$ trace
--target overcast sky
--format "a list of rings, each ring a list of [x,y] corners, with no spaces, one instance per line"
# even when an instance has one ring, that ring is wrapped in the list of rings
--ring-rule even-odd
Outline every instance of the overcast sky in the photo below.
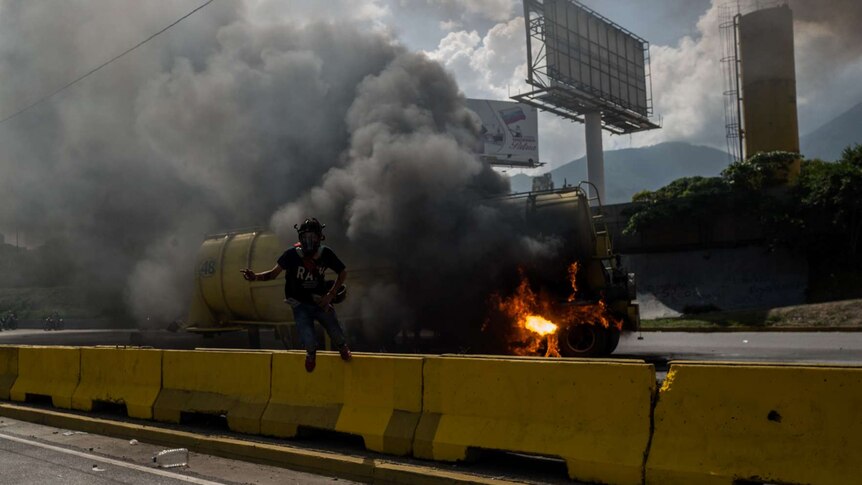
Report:
[[[342,17],[367,23],[374,28],[388,31],[411,49],[422,50],[445,65],[455,76],[467,97],[503,99],[523,88],[526,69],[522,2],[515,0],[344,0],[322,2],[306,0],[293,2],[288,14],[280,0],[261,0],[252,6],[260,19],[290,15],[301,19]],[[609,149],[641,146],[678,140],[725,149],[718,21],[718,10],[727,0],[582,0],[586,5],[649,41],[651,49],[655,115],[661,116],[664,129],[630,136],[606,137],[605,147]],[[795,0],[790,2],[796,13],[796,40],[800,126],[802,134],[812,131],[862,100],[862,84],[857,81],[862,73],[862,61],[854,35],[841,30],[848,25],[859,25],[859,2],[852,0]],[[582,127],[543,113],[540,118],[540,158],[552,168],[583,155]],[[846,51],[848,55],[836,56],[836,51]]]

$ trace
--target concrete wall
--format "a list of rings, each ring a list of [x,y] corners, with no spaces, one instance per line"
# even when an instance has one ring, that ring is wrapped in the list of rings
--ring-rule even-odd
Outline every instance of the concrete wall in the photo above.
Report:
[[[628,214],[637,207],[632,203],[603,206],[603,211],[615,251],[621,253],[624,267],[637,275],[639,301],[642,319],[673,317],[698,309],[736,310],[785,306],[805,303],[809,281],[808,261],[805,256],[794,254],[788,250],[768,251],[765,242],[767,238],[755,217],[737,215],[732,209],[711,219],[676,220],[671,223],[657,225],[635,235],[624,235],[622,231],[628,220]]]
[[[722,310],[735,310],[751,308],[767,308],[805,303],[808,280],[808,265],[805,259],[786,250],[769,251],[761,245],[730,248],[723,248],[656,253],[628,254],[621,256],[626,269],[637,274],[638,294],[642,319],[649,319],[679,316],[690,309],[712,307]]]

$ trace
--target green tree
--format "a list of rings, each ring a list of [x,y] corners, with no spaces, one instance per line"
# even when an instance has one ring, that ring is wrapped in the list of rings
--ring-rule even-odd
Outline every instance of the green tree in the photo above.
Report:
[[[780,215],[788,210],[783,207],[784,201],[775,189],[783,186],[783,174],[801,156],[788,152],[770,152],[759,154],[746,160],[736,162],[727,167],[719,177],[688,177],[679,179],[656,191],[643,191],[633,196],[633,202],[640,202],[633,211],[624,230],[624,234],[634,234],[655,224],[680,220],[701,220],[732,211],[739,213],[763,215],[764,223],[787,223],[787,217],[774,218],[777,210]]]
[[[792,187],[785,187],[782,174],[801,156],[795,153],[775,152],[759,154],[746,160],[733,163],[718,178],[690,177],[677,180],[658,190],[638,193],[633,198],[633,202],[639,203],[632,212],[624,233],[632,234],[657,224],[692,218],[702,218],[729,212],[753,215],[758,218],[773,244],[781,244],[808,250],[820,250],[833,253],[834,257],[851,262],[858,262],[862,235],[862,144],[846,148],[838,161],[802,160],[798,182]]]
[[[632,234],[652,225],[681,218],[686,219],[707,217],[715,213],[720,207],[715,200],[724,200],[730,193],[730,187],[724,179],[719,177],[703,177],[697,176],[678,179],[666,186],[655,191],[643,191],[634,195],[633,202],[639,203],[630,217],[624,230],[625,234]]]
[[[835,247],[852,262],[858,262],[862,229],[862,145],[857,145],[844,149],[841,159],[835,162],[826,162],[819,160],[806,160],[802,165],[799,182],[794,192],[794,197],[797,201],[796,213],[797,219],[801,222],[798,226],[806,244],[810,246],[816,245],[827,251]]]
[[[748,159],[734,162],[722,172],[722,177],[733,189],[742,190],[757,191],[762,189],[783,186],[785,181],[785,176],[791,165],[801,157],[798,153],[774,151],[765,153],[759,153]]]

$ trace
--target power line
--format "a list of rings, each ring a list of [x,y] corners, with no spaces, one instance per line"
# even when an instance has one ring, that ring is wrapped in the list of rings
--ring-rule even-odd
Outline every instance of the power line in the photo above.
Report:
[[[135,50],[176,25],[182,21],[213,2],[215,0],[209,0],[181,17],[166,27],[148,37],[134,46],[108,60],[79,77],[71,81],[47,95],[30,104],[23,108],[0,120],[0,125],[14,118],[51,98],[81,81],[117,60]]]

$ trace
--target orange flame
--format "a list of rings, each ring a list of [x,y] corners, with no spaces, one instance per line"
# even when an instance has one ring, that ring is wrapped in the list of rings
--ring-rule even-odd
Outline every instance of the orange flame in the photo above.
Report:
[[[527,315],[524,327],[540,335],[547,335],[555,332],[558,327],[552,322],[538,315]]]
[[[495,295],[494,299],[499,310],[509,317],[513,323],[515,332],[510,341],[510,350],[517,355],[536,355],[540,353],[544,343],[546,348],[544,356],[560,357],[557,336],[560,326],[553,319],[573,325],[587,324],[600,325],[606,328],[613,326],[622,329],[622,321],[611,316],[603,300],[596,303],[572,304],[576,301],[577,287],[576,276],[580,265],[576,262],[568,266],[568,274],[572,292],[567,299],[568,305],[559,305],[548,295],[534,292],[527,277],[522,274],[521,281],[515,293],[509,299]]]
[[[560,356],[557,346],[556,333],[558,327],[555,323],[542,315],[550,315],[550,300],[539,296],[531,289],[528,279],[522,275],[521,281],[514,295],[509,298],[502,298],[496,294],[495,298],[498,308],[515,322],[516,339],[524,345],[518,346],[511,345],[511,350],[518,355],[536,355],[542,346],[543,342],[547,341],[547,349],[544,356]]]
[[[569,296],[567,300],[569,302],[573,302],[576,296],[577,290],[576,276],[579,268],[578,262],[573,262],[568,269],[569,280],[572,288],[572,292]]]

